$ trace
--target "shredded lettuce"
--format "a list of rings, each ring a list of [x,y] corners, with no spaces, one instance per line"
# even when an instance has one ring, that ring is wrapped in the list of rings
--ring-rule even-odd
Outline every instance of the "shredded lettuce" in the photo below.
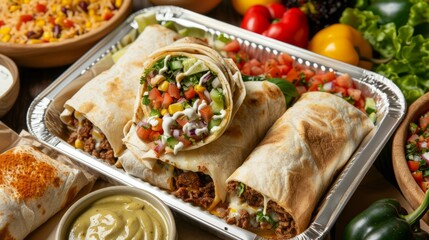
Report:
[[[375,15],[370,11],[364,9],[368,1],[362,0],[358,0],[355,8],[347,8],[343,13],[340,22],[351,26],[359,30],[372,46],[377,58],[386,60],[385,62],[374,66],[374,71],[386,77],[391,80],[400,88],[404,95],[406,100],[410,104],[425,93],[429,91],[429,3],[424,0],[409,0],[413,5],[411,6],[408,20],[406,24],[398,28],[393,23],[379,24],[379,16]]]

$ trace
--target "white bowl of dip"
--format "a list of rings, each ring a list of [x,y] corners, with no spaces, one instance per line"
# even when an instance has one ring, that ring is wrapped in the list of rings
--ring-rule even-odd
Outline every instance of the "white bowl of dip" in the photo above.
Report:
[[[16,64],[9,58],[4,55],[0,54],[0,118],[4,116],[12,107],[17,99],[19,92],[20,85],[19,78],[19,73]]]
[[[95,236],[91,239],[119,239],[120,235],[135,239],[158,239],[173,240],[177,239],[176,225],[171,211],[158,197],[146,191],[137,188],[126,186],[114,186],[97,190],[85,196],[76,202],[69,208],[60,221],[56,234],[56,239],[85,239],[85,236]]]

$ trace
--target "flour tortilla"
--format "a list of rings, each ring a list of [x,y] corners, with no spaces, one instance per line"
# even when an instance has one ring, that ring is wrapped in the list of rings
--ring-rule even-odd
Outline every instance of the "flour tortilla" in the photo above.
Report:
[[[262,82],[246,82],[245,86],[247,94],[237,113],[232,121],[231,125],[220,138],[200,148],[180,152],[176,155],[172,154],[165,154],[160,157],[160,161],[186,171],[202,172],[208,175],[213,179],[215,187],[215,198],[211,208],[221,201],[225,201],[227,190],[225,181],[232,172],[241,165],[244,160],[262,138],[270,127],[284,112],[286,108],[285,98],[281,91],[275,84],[266,81]],[[119,158],[118,163],[122,165],[127,173],[141,178],[155,185],[171,190],[172,176],[169,172],[169,168],[161,168],[156,164],[157,158],[144,156],[142,149],[146,146],[138,141],[133,141],[133,138],[138,138],[132,128],[128,137],[124,139],[127,148],[134,154],[134,158],[129,156],[125,158]],[[159,174],[154,174],[147,171],[148,168],[157,171],[164,170]]]
[[[294,219],[298,234],[304,231],[308,226],[313,212],[319,200],[330,185],[336,173],[344,166],[363,139],[374,127],[372,121],[362,112],[338,96],[322,92],[310,92],[303,95],[271,128],[263,140],[253,151],[243,164],[228,178],[227,182],[234,181],[241,182],[267,197],[285,209]]]
[[[70,122],[74,111],[78,111],[103,133],[106,137],[114,152],[115,157],[119,156],[124,149],[122,142],[123,134],[123,127],[132,119],[134,106],[134,100],[140,85],[140,78],[143,72],[143,63],[147,57],[154,51],[172,43],[181,37],[175,32],[159,25],[151,25],[146,27],[136,40],[132,43],[118,61],[110,69],[105,71],[98,75],[84,86],[70,99],[64,105],[65,109],[61,114],[61,120],[66,124]]]
[[[31,146],[27,145],[22,145],[13,148],[0,155],[1,162],[0,167],[0,236],[3,239],[23,239],[30,233],[67,205],[76,195],[89,181],[81,171],[71,167],[59,161],[54,160],[45,154]]]
[[[225,59],[215,50],[201,43],[199,39],[186,38],[156,51],[150,55],[144,64],[145,68],[149,68],[155,64],[158,60],[162,59],[168,55],[173,56],[184,56],[201,60],[214,72],[216,73],[222,85],[226,114],[219,126],[219,130],[209,135],[205,139],[181,150],[186,151],[199,148],[214,141],[220,137],[229,126],[231,122],[243,101],[246,94],[246,89],[239,70],[231,59]],[[140,86],[138,96],[135,101],[135,108],[132,123],[125,127],[124,133],[128,142],[132,139],[134,145],[145,145],[141,139],[131,136],[135,131],[137,123],[141,120],[147,119],[151,111],[150,107],[142,104],[141,100],[149,85],[146,82]],[[142,149],[136,149],[136,151],[144,152],[145,157],[154,158],[158,154],[147,146],[143,146]],[[130,125],[133,125],[132,130]]]

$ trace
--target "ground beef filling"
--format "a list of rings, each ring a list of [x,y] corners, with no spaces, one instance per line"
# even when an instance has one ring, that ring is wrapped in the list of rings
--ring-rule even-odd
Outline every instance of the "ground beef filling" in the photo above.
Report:
[[[215,196],[214,185],[213,181],[210,176],[199,172],[183,171],[176,168],[175,181],[174,185],[175,189],[172,194],[177,197],[185,201],[201,207],[207,209],[213,202]]]
[[[295,225],[295,223],[292,218],[283,208],[273,201],[269,201],[267,207],[267,215],[274,212],[276,215],[276,219],[277,224],[273,225],[267,222],[263,221],[257,222],[255,213],[249,214],[249,212],[244,209],[240,209],[237,216],[229,217],[227,213],[223,216],[228,224],[233,224],[245,229],[257,231],[264,230],[268,230],[272,229],[275,233],[276,237],[283,239],[284,238],[291,238],[297,235]],[[259,193],[251,188],[246,186],[244,192],[241,194],[240,199],[242,201],[253,207],[263,209],[264,205],[264,197]],[[229,182],[228,185],[228,192],[231,194],[236,194],[236,190],[239,182]]]
[[[86,119],[82,120],[82,124],[79,128],[79,121],[74,117],[71,122],[71,126],[74,131],[72,131],[67,141],[70,144],[76,147],[75,143],[78,138],[83,144],[82,150],[89,153],[95,157],[103,159],[106,162],[113,165],[116,161],[112,148],[109,143],[105,137],[103,138],[98,146],[96,146],[96,142],[93,138],[91,132],[92,134],[93,125],[90,121]]]

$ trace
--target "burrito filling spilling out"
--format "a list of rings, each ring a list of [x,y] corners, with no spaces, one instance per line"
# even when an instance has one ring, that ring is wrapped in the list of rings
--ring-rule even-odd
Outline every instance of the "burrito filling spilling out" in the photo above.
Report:
[[[161,168],[165,169],[172,178],[171,187],[169,190],[176,197],[200,207],[207,209],[211,206],[214,200],[215,196],[215,187],[212,178],[208,175],[202,172],[198,172],[188,171],[182,170],[171,165],[158,160],[156,164],[159,164]]]
[[[224,91],[220,81],[216,74],[201,60],[191,57],[176,55],[168,55],[156,61],[150,68],[145,70],[141,80],[141,84],[147,84],[140,103],[150,108],[150,115],[137,123],[137,134],[140,139],[145,142],[158,154],[165,152],[173,152],[175,155],[179,151],[199,142],[204,141],[211,134],[219,130],[219,126],[225,118],[226,112],[225,108]]]
[[[228,208],[221,217],[225,219],[227,223],[252,231],[266,237],[276,237],[282,239],[286,239],[291,238],[297,235],[295,223],[291,215],[275,202],[269,199],[269,198],[240,182],[234,181],[228,182],[228,190],[230,198],[230,203]]]
[[[75,148],[80,149],[94,156],[94,157],[103,159],[106,162],[113,165],[116,161],[113,150],[110,144],[104,134],[87,119],[81,114],[77,111],[74,112],[70,121],[72,121],[67,125],[71,133],[66,141],[75,147]]]

